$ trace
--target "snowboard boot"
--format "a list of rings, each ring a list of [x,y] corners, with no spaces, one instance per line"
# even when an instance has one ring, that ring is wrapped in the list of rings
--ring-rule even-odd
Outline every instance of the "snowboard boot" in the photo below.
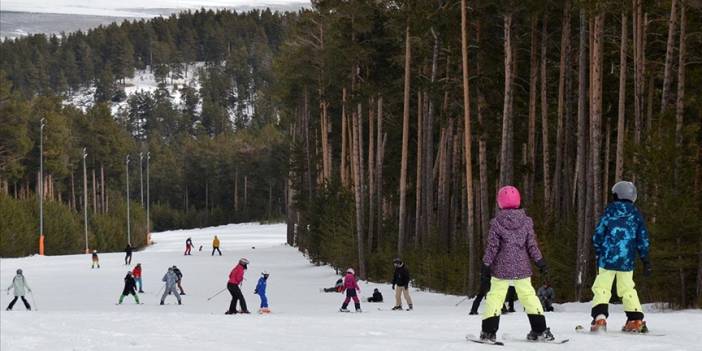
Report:
[[[590,331],[593,332],[606,332],[607,330],[607,321],[605,316],[603,315],[599,315],[591,322],[591,326]]]
[[[339,310],[339,312],[350,312],[350,310],[349,310],[345,307],[341,307]]]
[[[539,333],[536,332],[532,330],[527,335],[527,340],[532,341],[536,341],[547,342],[555,340],[555,338],[551,332],[550,333],[550,328],[546,328],[543,332]]]
[[[478,312],[476,311],[471,310],[469,314],[470,315],[478,315]]]
[[[481,331],[480,335],[479,337],[481,341],[486,341],[495,342],[496,340],[496,333],[494,332],[489,332]]]
[[[245,314],[249,314],[251,313],[247,310],[243,310],[238,313]]]
[[[7,306],[6,311],[11,311],[12,309],[8,307]]]
[[[226,310],[225,315],[232,315],[238,313],[235,311],[227,311]]]
[[[258,312],[260,314],[269,314],[271,312],[269,308],[265,307],[264,308],[260,308]]]
[[[623,332],[638,333],[647,333],[648,329],[644,320],[643,322],[643,313],[639,312],[625,312],[627,316],[627,323],[623,326],[622,330]]]
[[[414,305],[410,304],[409,303],[407,311],[412,311],[413,310],[413,306]]]
[[[402,305],[396,305],[398,306],[394,306],[392,309],[392,310],[396,311],[400,310],[399,311],[403,310],[403,309]]]
[[[360,303],[355,303],[355,308],[356,312],[362,312]]]
[[[140,293],[144,293],[144,291],[142,290],[137,291]]]
[[[164,305],[164,301],[160,301],[160,305]]]
[[[178,301],[178,305],[182,305],[182,302],[180,301]]]

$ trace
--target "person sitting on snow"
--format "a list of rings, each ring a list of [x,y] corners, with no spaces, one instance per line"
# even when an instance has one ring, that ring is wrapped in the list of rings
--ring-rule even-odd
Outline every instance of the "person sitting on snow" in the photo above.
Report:
[[[336,282],[334,286],[335,287],[325,288],[324,287],[323,291],[328,293],[333,292],[342,292],[343,288],[343,278],[339,278]]]
[[[367,300],[368,302],[375,303],[382,303],[383,301],[383,297],[382,295],[376,287],[373,292],[373,293],[372,297],[368,297]]]
[[[548,281],[545,281],[543,285],[538,289],[537,295],[539,298],[543,307],[545,312],[553,312],[554,310],[552,303],[555,297],[554,289],[550,285]]]

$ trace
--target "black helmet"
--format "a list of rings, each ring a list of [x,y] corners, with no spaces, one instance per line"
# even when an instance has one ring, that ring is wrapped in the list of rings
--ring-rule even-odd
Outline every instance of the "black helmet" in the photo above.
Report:
[[[16,272],[17,274],[21,275],[22,273],[22,269],[17,269]]]
[[[402,265],[403,262],[402,261],[400,258],[396,258],[393,260],[393,264],[396,265]]]

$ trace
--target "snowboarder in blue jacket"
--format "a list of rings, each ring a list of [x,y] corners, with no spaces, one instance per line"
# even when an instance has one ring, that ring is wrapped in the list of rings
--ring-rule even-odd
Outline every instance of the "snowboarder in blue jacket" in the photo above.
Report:
[[[258,312],[261,314],[265,314],[270,313],[269,307],[268,306],[268,302],[266,294],[267,280],[270,274],[266,271],[263,271],[257,283],[254,293],[255,294],[259,295],[261,301],[260,304],[260,308]]]
[[[637,197],[637,190],[633,183],[626,181],[620,181],[612,187],[613,201],[608,205],[599,221],[592,239],[593,246],[598,266],[598,273],[592,288],[594,294],[591,315],[593,319],[591,326],[592,331],[606,330],[606,319],[608,315],[608,304],[611,297],[611,288],[616,277],[617,291],[622,300],[627,318],[623,331],[630,332],[648,332],[646,324],[643,320],[644,316],[633,279],[633,272],[637,254],[643,264],[643,274],[648,277],[651,273],[651,267],[649,255],[649,234],[644,220],[639,210],[634,203]]]

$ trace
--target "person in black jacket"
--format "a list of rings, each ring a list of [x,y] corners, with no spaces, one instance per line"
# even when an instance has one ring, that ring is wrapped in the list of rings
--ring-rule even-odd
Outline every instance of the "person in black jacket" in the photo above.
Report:
[[[177,277],[177,285],[180,291],[180,295],[185,295],[184,291],[181,285],[182,278],[183,274],[182,273],[178,267],[174,265],[172,268]]]
[[[373,293],[372,297],[368,297],[367,300],[370,303],[382,303],[383,301],[383,297],[382,295],[377,288],[375,288]]]
[[[402,302],[401,297],[403,294],[408,306],[408,310],[413,310],[413,304],[411,298],[409,294],[409,283],[411,279],[410,274],[405,264],[397,257],[393,262],[395,269],[393,278],[392,283],[392,287],[395,292],[395,307],[393,307],[393,310],[402,310]]]
[[[133,249],[131,245],[132,244],[128,244],[125,249],[125,265],[129,265],[131,264],[132,254]]]
[[[132,275],[132,271],[128,271],[124,279],[124,288],[119,300],[118,304],[122,304],[124,298],[128,295],[132,295],[134,298],[137,304],[140,304],[139,298],[136,292],[136,282]]]
[[[323,291],[327,293],[338,292],[342,292],[343,288],[343,279],[341,278],[339,278],[336,282],[334,287],[326,288],[323,289]]]

